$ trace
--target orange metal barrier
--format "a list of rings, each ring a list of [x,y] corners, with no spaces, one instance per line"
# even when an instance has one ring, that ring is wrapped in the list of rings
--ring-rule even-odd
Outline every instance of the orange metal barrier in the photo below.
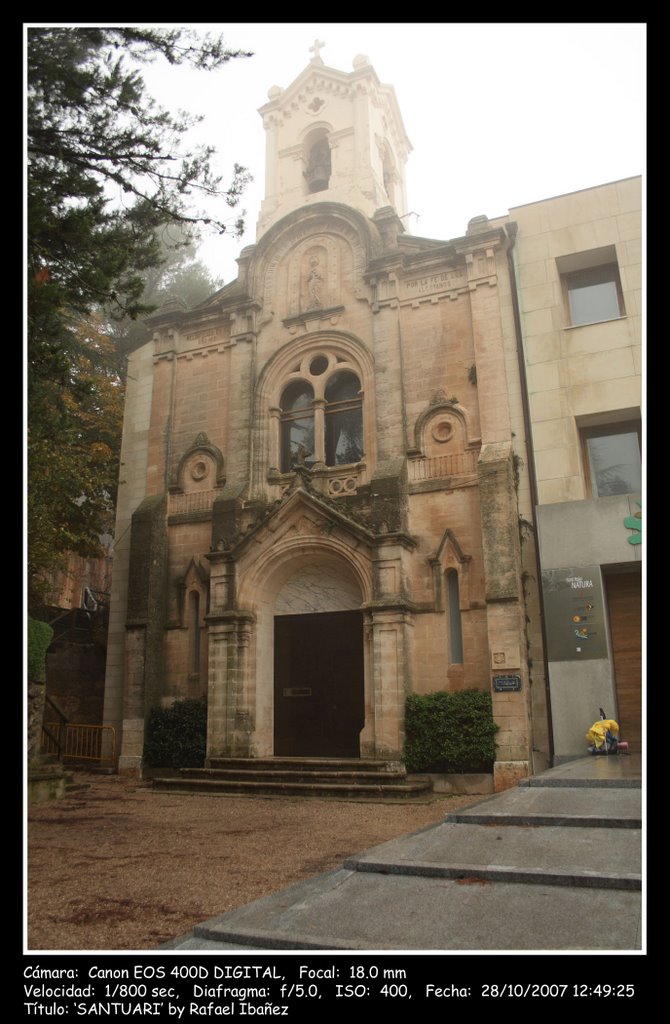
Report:
[[[115,729],[110,726],[47,722],[42,734],[42,748],[45,753],[55,755],[64,761],[94,761],[100,764],[114,764],[116,757]]]

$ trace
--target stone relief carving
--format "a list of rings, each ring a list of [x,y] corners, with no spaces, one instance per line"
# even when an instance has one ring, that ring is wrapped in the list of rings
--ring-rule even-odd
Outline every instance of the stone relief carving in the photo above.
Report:
[[[320,261],[318,255],[312,255],[309,260],[310,269],[307,278],[307,309],[320,308],[324,305],[321,298],[321,292],[323,281],[323,276],[320,271]]]
[[[272,253],[262,273],[262,303],[265,308],[273,309],[280,318],[296,316],[313,309],[338,307],[342,302],[341,289],[342,265],[346,269],[351,263],[352,277],[357,283],[354,290],[357,297],[367,294],[367,286],[361,281],[366,263],[366,253],[357,232],[348,224],[338,221],[328,234],[314,230],[314,226],[297,226],[273,246]],[[318,256],[319,263],[316,268],[322,276],[322,282],[314,281],[321,306],[309,306],[307,280],[312,270],[309,260],[310,255]]]
[[[223,455],[219,448],[210,441],[206,433],[199,432],[193,443],[183,454],[173,470],[169,486],[171,491],[186,493],[195,489],[200,490],[222,486],[225,482]]]

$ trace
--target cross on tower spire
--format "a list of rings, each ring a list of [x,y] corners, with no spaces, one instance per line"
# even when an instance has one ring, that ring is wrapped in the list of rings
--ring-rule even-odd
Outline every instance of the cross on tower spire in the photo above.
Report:
[[[312,59],[312,63],[323,63],[322,59],[319,52],[321,48],[325,46],[325,42],[315,39],[314,43],[309,48],[310,52],[313,52],[314,55]]]

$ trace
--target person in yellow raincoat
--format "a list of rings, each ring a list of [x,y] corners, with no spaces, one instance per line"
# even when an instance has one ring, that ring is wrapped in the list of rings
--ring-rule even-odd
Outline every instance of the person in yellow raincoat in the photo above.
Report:
[[[619,725],[615,720],[607,719],[600,719],[590,728],[585,737],[590,744],[589,751],[595,754],[604,754],[615,753],[617,749],[619,733]]]

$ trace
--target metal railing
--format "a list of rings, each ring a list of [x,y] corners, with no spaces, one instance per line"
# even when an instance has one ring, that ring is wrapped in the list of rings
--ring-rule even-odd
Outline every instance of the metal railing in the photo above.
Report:
[[[108,726],[55,722],[44,723],[42,735],[42,748],[44,753],[55,755],[62,761],[92,761],[101,765],[105,764],[114,765],[116,757],[116,737],[114,727]]]

